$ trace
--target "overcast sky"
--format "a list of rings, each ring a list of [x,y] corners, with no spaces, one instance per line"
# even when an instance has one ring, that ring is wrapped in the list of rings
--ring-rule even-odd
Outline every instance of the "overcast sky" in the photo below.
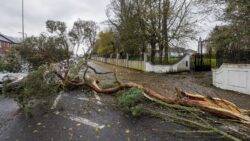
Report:
[[[45,24],[46,20],[50,19],[64,21],[67,23],[67,26],[72,26],[73,22],[79,18],[86,20],[93,20],[100,23],[106,19],[105,10],[106,6],[110,0],[24,0],[25,12],[25,32],[29,35],[36,35],[45,30]],[[0,13],[1,16],[0,21],[0,32],[7,35],[12,36],[19,37],[22,35],[17,32],[21,32],[21,0],[1,0]]]
[[[93,20],[100,23],[106,20],[105,9],[108,4],[109,4],[110,0],[24,0],[25,22],[25,32],[29,36],[33,35],[37,35],[42,32],[46,30],[45,25],[46,20],[50,19],[63,21],[66,22],[68,27],[72,26],[74,21],[80,18],[84,20]],[[21,34],[17,32],[21,32],[21,0],[1,0],[0,13],[1,16],[0,21],[0,32],[6,35],[16,37],[21,37]],[[208,33],[212,30],[214,26],[218,25],[218,23],[213,21],[215,20],[211,16],[204,19],[207,19],[198,25],[201,27],[197,27],[201,32],[197,35],[197,39],[200,35],[203,38],[207,37]],[[196,47],[196,41],[188,45],[195,49]]]

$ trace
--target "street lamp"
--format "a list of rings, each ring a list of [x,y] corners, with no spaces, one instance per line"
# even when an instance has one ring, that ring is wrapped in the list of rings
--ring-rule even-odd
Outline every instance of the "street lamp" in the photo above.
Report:
[[[24,42],[25,35],[23,34],[25,34],[24,31],[24,0],[22,0],[22,37]]]

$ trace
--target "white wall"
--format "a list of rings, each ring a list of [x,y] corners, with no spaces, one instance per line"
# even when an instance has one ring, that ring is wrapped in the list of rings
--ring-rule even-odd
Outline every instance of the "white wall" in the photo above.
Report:
[[[219,69],[213,70],[213,85],[220,88],[228,90],[231,90],[243,93],[248,94],[250,95],[250,64],[223,64]]]
[[[189,54],[185,56],[182,60],[177,63],[173,65],[152,65],[151,63],[147,62],[146,63],[146,69],[144,69],[148,72],[163,73],[179,72],[184,71],[189,71],[190,69],[190,62],[191,54]]]
[[[177,63],[173,65],[154,65],[148,62],[142,61],[131,61],[124,59],[113,59],[97,57],[93,57],[91,58],[97,61],[98,61],[115,65],[125,67],[130,68],[147,72],[162,73],[169,73],[176,72],[189,71],[190,69],[190,62],[192,54],[192,53],[188,54],[182,59],[182,60]]]

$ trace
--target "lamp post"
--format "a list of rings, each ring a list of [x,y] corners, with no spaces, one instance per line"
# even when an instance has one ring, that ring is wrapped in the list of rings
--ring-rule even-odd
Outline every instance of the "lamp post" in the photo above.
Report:
[[[24,32],[24,0],[22,0],[22,36],[23,42],[25,37]]]

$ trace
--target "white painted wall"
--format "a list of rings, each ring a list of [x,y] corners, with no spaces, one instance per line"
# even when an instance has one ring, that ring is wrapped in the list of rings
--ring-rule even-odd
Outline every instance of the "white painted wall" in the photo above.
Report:
[[[146,67],[145,71],[149,72],[160,73],[167,73],[176,72],[189,71],[190,69],[190,62],[191,54],[187,54],[182,60],[177,63],[173,65],[152,65],[151,63],[147,62],[146,63]]]
[[[250,95],[250,64],[223,64],[219,69],[213,70],[213,85],[220,88],[228,90],[231,90],[243,93],[248,94]]]
[[[113,59],[97,57],[93,57],[91,58],[97,61],[98,61],[115,65],[125,67],[134,69],[139,70],[145,71],[146,72],[163,73],[169,73],[176,72],[189,71],[190,69],[190,62],[192,54],[192,53],[189,54],[187,54],[182,60],[177,63],[173,65],[152,65],[151,63],[143,61],[129,61],[125,59]]]

